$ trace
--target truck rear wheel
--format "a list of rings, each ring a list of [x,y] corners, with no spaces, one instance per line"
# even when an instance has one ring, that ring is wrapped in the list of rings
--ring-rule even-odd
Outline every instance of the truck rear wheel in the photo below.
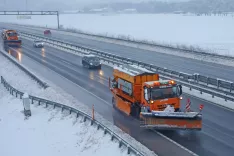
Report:
[[[139,118],[140,116],[140,110],[141,110],[139,105],[135,103],[133,105],[132,103],[131,110],[131,115],[136,118]]]

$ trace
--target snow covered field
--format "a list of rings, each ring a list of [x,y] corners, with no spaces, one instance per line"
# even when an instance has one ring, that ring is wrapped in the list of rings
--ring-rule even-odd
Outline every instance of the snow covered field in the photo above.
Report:
[[[97,130],[97,127],[91,126],[89,122],[82,122],[80,117],[78,120],[75,116],[67,115],[59,110],[51,108],[42,108],[44,107],[34,105],[31,107],[32,115],[28,120],[24,120],[24,116],[22,112],[23,108],[22,101],[10,95],[4,87],[1,84],[0,89],[0,156],[13,156],[20,155],[29,156],[33,155],[35,156],[50,155],[63,156],[67,155],[72,156],[88,156],[92,155],[99,156],[107,155],[120,156],[127,156],[127,152],[125,148],[119,149],[118,147],[118,143],[110,141],[110,136],[104,134],[102,130]]]
[[[13,87],[21,91],[29,93],[29,94],[67,105],[80,110],[88,114],[91,114],[91,110],[85,104],[81,103],[76,99],[72,96],[68,94],[48,80],[46,80],[50,87],[45,90],[42,88],[33,80],[17,67],[12,63],[0,54],[0,75],[4,77]],[[124,132],[105,119],[96,112],[95,113],[95,118],[110,129],[120,136],[133,145],[139,150],[147,155],[156,155],[151,151]],[[18,123],[18,120],[20,120],[20,110],[23,108],[21,103],[19,108],[15,107],[15,109],[11,110],[10,104],[6,104],[9,105],[9,113],[17,113],[14,115],[18,117],[15,122],[14,119],[9,119],[8,123]],[[32,113],[35,118],[34,123],[40,118],[39,114],[44,112],[40,110],[33,109]],[[38,129],[33,125],[29,125],[29,133],[35,133],[31,131]],[[1,91],[0,98],[4,98],[13,100],[13,97],[7,97]],[[44,124],[47,124],[42,122],[37,124],[42,128],[46,128],[41,131],[48,130]],[[63,146],[65,150],[69,148],[68,141],[67,143],[65,139]],[[58,145],[58,140],[54,140],[55,142],[49,147],[54,148]],[[51,117],[51,112],[44,117],[43,120],[47,120]],[[63,138],[64,134],[63,135],[61,130],[59,133],[54,133],[53,136],[57,134]],[[19,130],[25,129],[22,127],[17,127],[13,126],[10,128],[15,128]],[[4,129],[5,125],[0,125],[0,133]],[[1,105],[7,102],[3,99],[1,99],[0,104]],[[68,119],[71,121],[66,121],[66,125],[68,124],[72,124],[72,119]],[[73,133],[75,130],[67,131],[74,137]],[[46,138],[52,132],[48,131],[49,132],[45,134]],[[71,142],[73,150],[75,147],[74,142]],[[2,116],[0,116],[0,124],[2,124]],[[58,119],[56,119],[56,126],[61,123],[58,123]],[[31,148],[37,151],[36,146]],[[78,134],[79,131],[79,127],[76,128]],[[1,142],[0,148],[5,146],[1,146],[4,142]],[[91,150],[94,150],[98,147],[96,146]],[[15,101],[19,100],[14,100],[12,104],[13,106]],[[108,147],[103,144],[103,148]],[[40,141],[44,138],[39,137]],[[82,149],[82,144],[81,146],[77,147]],[[115,144],[117,148],[119,144]],[[49,155],[57,155],[53,153]],[[84,155],[88,155],[87,153],[83,153]],[[55,117],[57,118],[62,117],[61,116]],[[101,137],[98,135],[94,137]],[[105,141],[103,137],[101,140]],[[1,110],[5,105],[0,108]],[[8,155],[6,154],[0,154],[1,155]],[[43,133],[39,135],[45,135]],[[101,146],[101,143],[97,146]],[[13,152],[12,150],[7,152]],[[78,150],[75,152],[79,152],[79,149]],[[0,87],[2,90],[2,85]],[[39,151],[38,153],[42,155]],[[48,125],[51,123],[47,123]],[[60,126],[65,124],[61,124]],[[41,78],[44,80],[46,79]],[[23,115],[22,118],[23,121]],[[18,141],[15,142],[18,143]],[[23,149],[22,145],[21,147]],[[14,153],[11,154],[14,155]],[[60,129],[62,128],[57,128]],[[111,137],[106,137],[109,138]],[[28,140],[31,141],[33,140]],[[43,146],[45,145],[40,145]],[[126,150],[125,153],[126,155]]]
[[[214,52],[227,55],[234,55],[234,34],[232,27],[234,24],[234,18],[231,16],[190,16],[163,14],[114,14],[110,15],[86,14],[69,15],[60,15],[60,24],[68,28],[74,28],[79,29],[86,32],[98,33],[118,36],[119,35],[129,35],[136,39],[140,39],[153,40],[159,43],[189,45],[200,46],[204,48],[214,49]],[[56,16],[32,16],[32,19],[25,20],[21,19],[17,19],[16,16],[1,16],[0,22],[12,22],[22,24],[29,24],[52,27],[56,27],[57,25]]]

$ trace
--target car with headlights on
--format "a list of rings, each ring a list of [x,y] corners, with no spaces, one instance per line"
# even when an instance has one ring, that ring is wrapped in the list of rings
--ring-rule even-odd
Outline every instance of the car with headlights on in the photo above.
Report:
[[[44,47],[44,42],[39,40],[34,40],[33,45],[35,47],[41,48]]]
[[[97,56],[93,55],[89,55],[91,54],[87,55],[84,55],[82,58],[82,64],[85,68],[86,67],[90,69],[94,68],[95,69],[101,69],[101,62],[100,60]]]

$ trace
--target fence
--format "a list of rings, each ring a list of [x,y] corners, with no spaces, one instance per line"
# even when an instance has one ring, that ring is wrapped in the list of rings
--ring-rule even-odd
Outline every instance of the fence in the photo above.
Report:
[[[101,59],[104,61],[109,63],[121,65],[126,64],[136,65],[157,72],[162,76],[159,76],[163,79],[169,79],[173,78],[179,83],[191,89],[195,89],[200,91],[202,93],[207,93],[212,95],[212,97],[216,96],[217,97],[222,98],[226,100],[234,101],[234,93],[232,92],[234,88],[233,82],[226,81],[224,80],[211,78],[206,76],[204,76],[197,74],[190,74],[174,71],[164,68],[158,67],[154,65],[141,62],[111,54],[88,48],[80,46],[78,46],[65,42],[52,39],[47,37],[29,34],[27,33],[21,32],[21,36],[28,37],[34,39],[40,39],[44,41],[49,44],[68,50],[81,54],[86,54],[91,53],[97,55]]]
[[[29,96],[32,104],[33,104],[38,101],[38,105],[43,105],[44,103],[47,108],[49,104],[50,105],[53,106],[54,110],[57,107],[61,108],[62,113],[65,110],[69,111],[70,114],[75,113],[77,118],[80,116],[83,117],[83,121],[86,122],[88,119],[91,123],[91,125],[97,125],[97,129],[103,129],[105,135],[106,134],[110,134],[111,136],[111,140],[113,141],[114,139],[118,141],[119,143],[119,149],[122,145],[127,147],[127,152],[128,154],[133,153],[138,156],[144,156],[144,154],[140,152],[126,141],[108,128],[104,125],[99,122],[89,115],[83,112],[69,106],[68,106],[55,102],[44,99],[30,95]],[[24,93],[11,86],[1,75],[1,84],[3,84],[6,89],[10,92],[10,94],[15,96],[18,98],[22,99]]]

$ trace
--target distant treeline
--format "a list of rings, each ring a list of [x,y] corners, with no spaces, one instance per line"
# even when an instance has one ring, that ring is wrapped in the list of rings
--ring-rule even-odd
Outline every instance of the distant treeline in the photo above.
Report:
[[[118,11],[132,8],[133,9],[137,9],[135,10],[139,13],[168,13],[180,11],[182,12],[201,13],[199,14],[217,13],[217,14],[225,12],[234,12],[234,0],[190,0],[192,1],[184,2],[176,2],[172,3],[164,2],[153,1],[149,2],[133,3],[126,3],[124,2],[120,3],[116,3],[99,5],[99,8],[110,8],[114,11]],[[88,7],[83,11],[87,11],[92,8]]]

